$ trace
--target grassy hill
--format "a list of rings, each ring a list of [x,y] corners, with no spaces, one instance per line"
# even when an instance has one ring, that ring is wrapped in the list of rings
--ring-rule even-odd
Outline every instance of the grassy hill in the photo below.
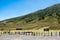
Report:
[[[60,29],[60,4],[56,4],[54,5],[41,10],[39,10],[35,12],[22,16],[9,19],[8,19],[1,21],[0,22],[0,28],[22,28],[23,30],[36,29],[37,30],[43,27],[48,27],[49,25],[49,28],[53,30]]]

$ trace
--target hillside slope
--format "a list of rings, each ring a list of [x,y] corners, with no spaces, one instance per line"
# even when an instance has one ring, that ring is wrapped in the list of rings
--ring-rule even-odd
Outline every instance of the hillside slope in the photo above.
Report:
[[[8,19],[1,21],[0,22],[0,28],[3,28],[1,27],[6,28],[21,28],[25,30],[26,29],[39,29],[43,27],[48,27],[48,25],[50,29],[60,29],[60,4],[56,4],[56,5],[51,6],[41,10],[39,10],[35,12],[31,13],[27,15],[22,16],[14,18]]]

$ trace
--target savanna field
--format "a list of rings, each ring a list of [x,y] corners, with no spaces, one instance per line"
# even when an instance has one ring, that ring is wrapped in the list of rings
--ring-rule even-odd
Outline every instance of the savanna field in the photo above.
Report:
[[[7,8],[6,10],[6,14],[3,15],[3,16],[6,15],[6,19],[5,20],[2,20],[2,18],[5,18],[5,17],[0,17],[1,18],[1,21],[0,21],[0,40],[60,40],[60,3],[51,6],[48,6],[47,8],[41,9],[30,13],[30,12],[28,12],[28,10],[27,10],[29,8],[30,9],[30,7],[28,7],[26,5],[27,9],[25,9],[25,5],[23,5],[23,8],[22,8],[22,5],[17,8],[16,8],[17,7],[17,5],[12,8],[13,7],[8,5],[9,7],[8,8],[6,7]],[[19,15],[21,14],[22,15],[24,16],[12,17],[12,18],[9,18],[8,14],[11,14],[16,16],[17,14],[14,13],[19,13]],[[0,13],[1,13],[1,15],[0,16],[2,16],[2,13],[5,13],[5,12],[3,12],[5,10],[3,7],[4,10],[2,11],[0,10],[1,12]],[[24,13],[24,11],[27,11],[26,13],[29,13],[25,15],[22,14],[22,12]],[[33,3],[31,4],[32,5],[31,7],[33,6],[33,8],[32,8],[33,11],[33,8],[36,6],[33,6]],[[31,1],[27,3],[25,2],[25,3],[23,2],[25,4],[26,3],[27,4],[29,3],[30,4]],[[7,9],[9,8],[10,9],[10,11],[7,11]],[[12,12],[10,13],[11,10],[12,9]],[[19,9],[19,7],[21,7],[20,9]],[[3,3],[1,2],[0,4]],[[40,6],[42,6],[41,4]],[[23,11],[23,9],[25,10]],[[13,11],[14,9],[15,11]],[[45,4],[46,2],[44,3]],[[20,4],[17,4],[20,5]],[[11,7],[11,9],[10,8]],[[22,9],[20,10],[20,9]],[[35,0],[34,0],[35,1]],[[33,2],[33,1],[32,1]],[[37,1],[36,1],[37,2]],[[40,3],[40,2],[39,2]],[[42,3],[43,3],[43,2]],[[5,3],[4,4],[5,4]],[[7,3],[8,4],[8,3]],[[2,4],[3,5],[3,4]],[[12,4],[13,5],[13,4]],[[30,5],[29,5],[30,6]],[[2,7],[1,8],[2,8]],[[16,8],[16,9],[15,9]],[[18,10],[19,9],[19,10]],[[21,10],[22,10],[22,11]],[[16,12],[17,11],[17,12]],[[8,16],[8,17],[7,16]]]

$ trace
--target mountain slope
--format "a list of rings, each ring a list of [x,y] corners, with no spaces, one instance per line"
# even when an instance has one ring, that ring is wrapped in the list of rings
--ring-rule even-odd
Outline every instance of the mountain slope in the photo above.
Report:
[[[6,28],[7,27],[12,28],[16,28],[29,29],[39,29],[43,27],[44,27],[48,26],[46,27],[50,26],[50,29],[60,29],[60,4],[56,4],[56,5],[51,6],[47,8],[40,10],[37,11],[24,16],[13,18],[2,21],[0,23],[1,26],[0,27],[5,27]]]

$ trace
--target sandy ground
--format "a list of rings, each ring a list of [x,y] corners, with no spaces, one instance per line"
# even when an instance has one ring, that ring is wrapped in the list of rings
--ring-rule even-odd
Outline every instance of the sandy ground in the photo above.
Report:
[[[36,36],[38,35],[34,36],[30,35],[25,36],[27,35],[23,35],[15,34],[17,35],[13,34],[14,35],[3,34],[5,35],[0,35],[0,40],[60,40],[60,36],[56,35],[58,36],[55,35],[51,36],[46,36],[48,35],[44,36],[43,35],[41,36]]]

